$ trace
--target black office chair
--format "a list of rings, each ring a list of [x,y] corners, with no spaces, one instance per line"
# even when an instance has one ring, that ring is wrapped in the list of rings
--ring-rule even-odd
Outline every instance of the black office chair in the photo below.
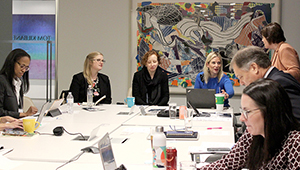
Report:
[[[64,98],[63,102],[61,103],[64,104],[66,103],[66,100],[69,90],[62,90],[62,91],[59,98],[62,99],[60,98]]]
[[[239,141],[238,140],[242,135],[246,129],[246,126],[244,122],[238,123],[237,119],[238,119],[239,116],[241,116],[241,113],[234,113],[233,119],[233,123],[234,131],[235,142]]]

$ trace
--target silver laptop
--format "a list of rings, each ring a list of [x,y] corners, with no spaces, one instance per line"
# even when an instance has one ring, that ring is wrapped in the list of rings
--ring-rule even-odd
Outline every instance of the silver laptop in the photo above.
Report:
[[[188,103],[189,101],[194,107],[199,108],[210,108],[215,109],[215,96],[216,90],[214,89],[186,89],[186,98]],[[189,106],[189,104],[187,103],[188,108]]]
[[[98,146],[102,162],[103,168],[105,170],[113,170],[117,169],[117,167],[113,152],[111,144],[111,141],[108,133],[106,133],[102,139],[98,142]]]
[[[40,113],[37,119],[35,120],[41,124],[42,120],[46,113],[47,107],[48,109],[49,102],[45,102],[47,103],[44,103],[40,111]]]
[[[79,140],[90,141],[97,137],[97,134],[99,130],[101,125],[98,126],[92,130],[89,136],[79,136],[73,139],[74,140]]]

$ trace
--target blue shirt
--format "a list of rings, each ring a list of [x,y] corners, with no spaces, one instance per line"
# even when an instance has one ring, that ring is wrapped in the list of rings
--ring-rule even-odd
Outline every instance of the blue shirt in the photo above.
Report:
[[[204,80],[202,82],[201,80],[201,76],[199,76],[204,74],[204,72],[200,72],[196,77],[196,79],[194,87],[196,90],[196,88],[203,89],[215,89],[216,91],[216,93],[221,93],[221,90],[225,90],[225,91],[229,96],[230,99],[234,94],[233,86],[231,81],[228,76],[224,74],[220,81],[221,82],[218,82],[218,78],[210,78],[207,84],[206,84]],[[224,102],[224,107],[230,107],[228,99],[227,98]]]

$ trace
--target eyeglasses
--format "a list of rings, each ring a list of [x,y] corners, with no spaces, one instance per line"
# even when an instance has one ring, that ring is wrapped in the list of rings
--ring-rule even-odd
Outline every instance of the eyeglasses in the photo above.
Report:
[[[21,65],[17,60],[17,62],[19,65],[21,69],[25,69],[25,71],[29,71],[30,69],[30,67],[29,66]]]
[[[99,59],[95,59],[92,61],[95,61],[105,63],[107,61],[103,59],[104,60]]]
[[[256,110],[259,110],[260,108],[253,109],[251,110],[245,110],[240,107],[241,108],[239,108],[241,113],[243,114],[246,119],[248,119],[248,114]]]

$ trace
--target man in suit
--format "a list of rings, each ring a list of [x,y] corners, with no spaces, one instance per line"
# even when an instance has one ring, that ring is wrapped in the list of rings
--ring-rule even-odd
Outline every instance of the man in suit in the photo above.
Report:
[[[247,86],[254,81],[261,78],[268,78],[276,81],[281,84],[288,94],[290,98],[292,106],[293,113],[300,123],[300,103],[299,105],[300,97],[300,85],[296,79],[288,73],[284,73],[283,71],[279,71],[276,67],[271,66],[271,62],[268,56],[261,48],[254,46],[250,46],[238,51],[232,59],[230,66],[233,69],[236,76],[240,81],[241,85],[245,85]]]

